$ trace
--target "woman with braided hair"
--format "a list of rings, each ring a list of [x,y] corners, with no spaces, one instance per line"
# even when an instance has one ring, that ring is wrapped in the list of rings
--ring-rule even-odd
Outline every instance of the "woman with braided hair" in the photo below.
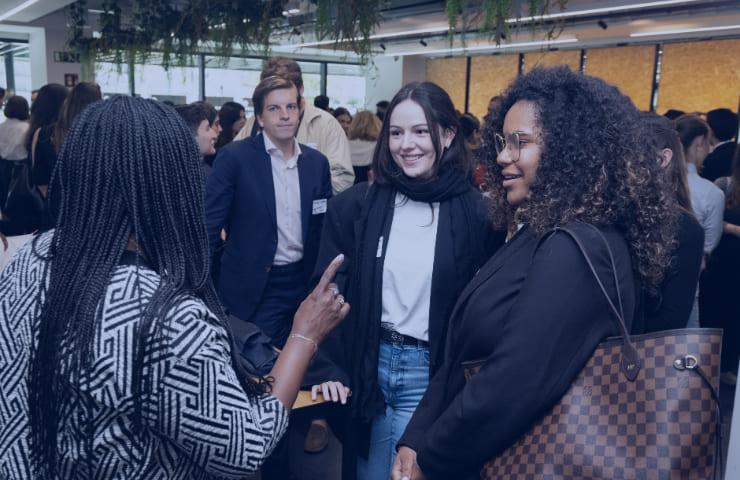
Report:
[[[231,345],[231,335],[210,279],[207,238],[203,221],[202,182],[191,181],[201,175],[198,149],[190,131],[174,110],[156,101],[125,97],[117,97],[91,105],[77,117],[61,147],[50,192],[61,189],[57,226],[26,244],[0,276],[0,387],[4,405],[0,412],[0,476],[7,478],[64,478],[97,479],[120,478],[240,478],[257,470],[285,431],[289,410],[295,399],[303,373],[319,342],[346,314],[349,308],[329,280],[342,260],[337,258],[296,314],[291,336],[270,375],[264,379],[240,369]]]

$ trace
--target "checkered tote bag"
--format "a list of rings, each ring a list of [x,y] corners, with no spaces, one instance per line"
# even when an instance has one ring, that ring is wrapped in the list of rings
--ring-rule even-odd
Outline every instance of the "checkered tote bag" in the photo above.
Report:
[[[621,311],[621,297],[618,291],[619,311],[611,300],[580,241],[572,231],[563,228],[575,241],[607,299],[622,336],[608,339],[599,345],[568,391],[557,404],[513,445],[484,465],[480,478],[489,480],[582,479],[712,479],[721,467],[721,413],[719,409],[718,386],[721,340],[721,329],[682,329],[635,336],[628,335]],[[464,362],[466,378],[477,373],[483,362]],[[612,257],[612,269],[618,286]]]

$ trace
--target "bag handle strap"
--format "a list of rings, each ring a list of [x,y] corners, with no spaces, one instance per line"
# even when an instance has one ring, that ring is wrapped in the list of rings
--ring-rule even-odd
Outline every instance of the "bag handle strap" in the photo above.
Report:
[[[556,227],[552,233],[559,231],[565,233],[574,241],[585,260],[590,270],[614,315],[615,323],[621,335],[622,342],[620,366],[621,371],[629,381],[634,381],[637,377],[641,368],[641,363],[638,352],[632,341],[625,323],[621,296],[613,253],[606,239],[598,228],[590,224],[582,222],[597,232],[597,233],[608,253],[618,299],[619,308],[618,310],[607,291],[578,235],[567,227]]]

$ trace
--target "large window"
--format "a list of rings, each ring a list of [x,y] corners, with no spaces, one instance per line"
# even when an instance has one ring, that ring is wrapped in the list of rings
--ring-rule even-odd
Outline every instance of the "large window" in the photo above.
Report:
[[[104,99],[115,94],[130,94],[129,81],[129,69],[128,64],[117,65],[113,63],[105,62],[95,62],[95,81],[100,86]]]
[[[154,54],[149,57],[146,64],[135,63],[132,80],[130,76],[128,64],[118,65],[110,61],[95,61],[95,80],[101,87],[104,97],[116,94],[131,94],[131,79],[135,95],[180,104],[185,104],[200,100],[201,70],[196,56],[186,67],[172,66],[166,70],[161,66],[161,56]],[[254,111],[251,100],[254,90],[259,82],[264,60],[260,58],[203,56],[205,100],[218,108],[229,100],[242,104],[249,115]],[[331,107],[343,106],[354,113],[363,107],[365,99],[365,74],[364,67],[357,65],[326,63],[326,90],[331,102]],[[321,93],[322,81],[322,62],[299,61],[304,85],[304,97],[309,104]]]
[[[169,101],[176,105],[191,103],[200,100],[199,91],[199,70],[194,61],[190,66],[183,67],[171,66],[166,70],[159,63],[154,55],[146,64],[135,64],[134,71],[135,93],[144,98],[152,98],[162,101]]]
[[[306,101],[312,104],[315,97],[321,94],[321,64],[314,62],[307,62],[299,61],[298,63],[301,69],[304,88],[304,97]]]
[[[327,64],[327,95],[330,100],[330,107],[335,108],[340,107],[344,107],[354,114],[359,110],[364,108],[365,98],[365,73],[363,67],[359,65],[339,64]]]
[[[251,99],[254,91],[260,80],[260,76],[263,63],[261,59],[232,57],[228,58],[205,56],[205,91],[206,101],[212,104],[218,108],[229,100],[242,104],[250,115],[253,110]]]
[[[31,77],[31,67],[28,52],[23,55],[15,56],[14,59],[14,74],[15,94],[25,97],[30,103],[32,86]]]

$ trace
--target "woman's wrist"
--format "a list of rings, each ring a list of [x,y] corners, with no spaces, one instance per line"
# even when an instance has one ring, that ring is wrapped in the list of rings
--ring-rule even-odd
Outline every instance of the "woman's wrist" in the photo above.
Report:
[[[291,333],[288,340],[293,339],[297,341],[304,342],[312,347],[314,355],[318,349],[318,342],[313,338],[309,336],[298,333]]]

